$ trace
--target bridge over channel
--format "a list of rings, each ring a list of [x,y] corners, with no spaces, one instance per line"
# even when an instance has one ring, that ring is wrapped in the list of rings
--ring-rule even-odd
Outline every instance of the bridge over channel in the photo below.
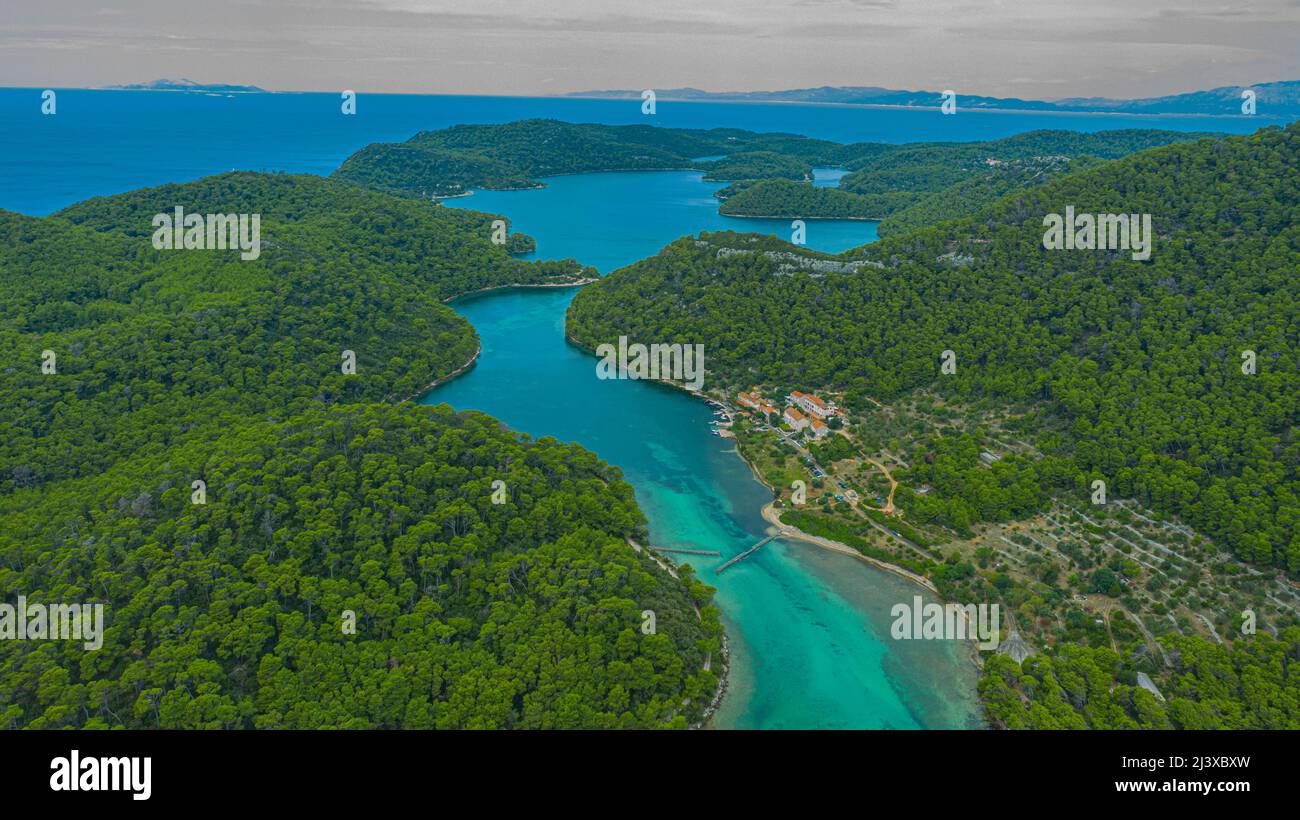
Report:
[[[753,545],[745,551],[729,560],[720,566],[716,571],[719,574],[748,557],[754,553],[763,546],[778,537],[778,535],[769,535]]]

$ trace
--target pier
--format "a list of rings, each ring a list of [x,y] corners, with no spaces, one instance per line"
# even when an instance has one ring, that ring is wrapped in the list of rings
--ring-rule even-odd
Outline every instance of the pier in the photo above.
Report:
[[[668,553],[676,553],[702,555],[715,556],[719,556],[722,554],[718,551],[714,551],[682,548],[653,547],[657,552]]]

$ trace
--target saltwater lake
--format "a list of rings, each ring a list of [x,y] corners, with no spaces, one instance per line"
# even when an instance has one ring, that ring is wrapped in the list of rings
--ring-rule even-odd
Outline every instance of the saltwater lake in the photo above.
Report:
[[[478,330],[484,347],[476,368],[427,395],[422,401],[486,411],[522,432],[579,442],[623,470],[649,520],[653,544],[722,551],[722,558],[687,556],[703,581],[718,587],[717,601],[726,619],[733,656],[733,676],[715,725],[730,728],[955,728],[979,725],[975,669],[966,646],[942,642],[900,642],[889,639],[889,608],[925,591],[899,578],[846,556],[797,542],[775,541],[719,576],[713,568],[765,536],[767,526],[759,511],[772,497],[735,452],[734,443],[709,434],[712,407],[681,392],[644,382],[596,379],[595,358],[565,342],[563,315],[576,290],[524,289],[463,299],[454,305]],[[674,238],[703,230],[759,230],[789,237],[790,221],[719,217],[713,192],[722,185],[702,183],[699,172],[643,172],[551,177],[543,190],[480,192],[447,204],[508,215],[515,229],[537,237],[540,257],[581,259],[605,273],[653,254]],[[874,222],[808,221],[808,245],[836,252],[875,240]]]
[[[158,92],[59,90],[56,115],[40,115],[40,89],[0,89],[0,208],[41,216],[82,199],[239,169],[327,174],[354,151],[369,143],[402,140],[420,130],[545,116],[574,122],[647,123],[673,127],[730,127],[791,132],[844,141],[984,140],[1037,128],[1096,130],[1149,127],[1243,133],[1285,121],[1260,117],[1157,117],[928,111],[831,106],[659,102],[656,117],[640,115],[640,101],[360,94],[356,116],[341,115],[338,94],[205,95]],[[889,607],[911,599],[919,588],[850,558],[805,545],[775,541],[720,577],[711,572],[715,559],[694,562],[704,580],[717,586],[733,649],[734,671],[717,726],[747,728],[885,728],[972,727],[980,725],[974,672],[965,647],[946,643],[888,639]],[[709,406],[682,393],[640,382],[596,380],[593,359],[564,343],[563,316],[573,290],[533,290],[484,295],[455,304],[481,334],[484,350],[477,367],[424,399],[489,412],[521,431],[582,443],[625,471],[660,545],[687,544],[734,554],[764,535],[759,509],[769,498],[729,443],[708,433]],[[539,258],[577,258],[605,273],[644,257],[682,235],[717,229],[767,231],[789,239],[789,221],[728,219],[717,214],[711,186],[689,172],[563,176],[537,191],[483,192],[447,204],[507,214],[517,229],[537,237]],[[822,250],[840,250],[874,240],[872,223],[808,221],[807,244]],[[835,171],[818,171],[820,184],[834,184]]]

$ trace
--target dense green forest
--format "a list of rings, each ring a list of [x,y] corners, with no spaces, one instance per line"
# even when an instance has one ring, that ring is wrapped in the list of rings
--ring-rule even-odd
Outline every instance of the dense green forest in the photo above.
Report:
[[[574,124],[551,120],[536,119],[497,125],[460,125],[439,131],[421,132],[403,143],[370,145],[350,156],[335,173],[335,177],[403,196],[450,196],[470,188],[509,189],[540,186],[537,177],[597,171],[682,169],[693,168],[709,171],[714,179],[740,179],[752,174],[801,177],[812,164],[837,161],[843,145],[790,134],[762,134],[736,129],[669,129],[643,125],[613,126],[598,124]],[[725,155],[723,160],[703,158]]]
[[[812,177],[812,166],[798,158],[769,151],[735,152],[722,159],[697,163],[705,172],[704,180],[709,181],[724,181],[769,179],[800,180]]]
[[[818,187],[809,182],[780,179],[769,179],[731,191],[721,198],[720,213],[731,216],[768,216],[786,218],[878,219],[882,213],[891,212],[912,201],[907,195],[893,192],[877,195],[865,196],[829,187]]]
[[[1300,729],[1300,628],[1285,629],[1277,639],[1263,633],[1224,646],[1203,639],[1178,636],[1168,639],[1173,668],[1159,675],[1161,698],[1138,685],[1131,660],[1111,649],[1069,645],[1050,655],[1035,655],[1018,664],[1005,655],[990,655],[979,688],[989,716],[998,727],[1017,729]]]
[[[591,272],[572,262],[523,263],[490,241],[493,216],[402,199],[315,177],[235,173],[84,202],[44,219],[0,212],[0,346],[7,352],[0,380],[0,600],[105,605],[105,645],[93,652],[72,641],[0,641],[0,727],[682,727],[699,718],[714,689],[721,626],[708,589],[683,568],[679,581],[626,541],[645,541],[644,521],[620,472],[575,446],[515,434],[487,416],[399,403],[468,362],[479,344],[473,329],[441,301],[461,293],[505,284],[570,282]],[[155,250],[151,217],[179,205],[192,213],[260,213],[262,254],[244,262],[237,251]],[[342,372],[347,350],[355,354],[355,373]],[[645,610],[655,613],[655,630],[643,630]]]
[[[771,237],[723,233],[679,240],[657,255],[617,272],[579,294],[570,307],[567,327],[574,338],[590,346],[620,336],[701,341],[709,352],[711,385],[794,384],[843,392],[849,405],[863,407],[868,397],[889,401],[926,386],[962,402],[987,398],[1042,404],[1061,422],[1037,433],[1037,449],[1058,460],[1006,477],[1038,491],[1005,493],[1025,504],[1052,492],[1084,492],[1092,479],[1106,480],[1110,493],[1179,516],[1245,561],[1300,572],[1300,445],[1296,436],[1300,382],[1297,357],[1300,250],[1300,125],[1220,140],[1204,140],[1141,152],[1002,200],[978,215],[877,243],[836,257],[801,249]],[[1150,261],[1134,261],[1127,252],[1058,252],[1043,250],[1043,217],[1069,205],[1084,213],[1152,213],[1157,239]],[[972,484],[955,480],[948,496],[965,500],[961,516],[999,517],[1018,511],[976,495]],[[956,374],[940,375],[940,356],[946,349],[955,353]],[[1242,351],[1255,351],[1258,371],[1244,375]]]

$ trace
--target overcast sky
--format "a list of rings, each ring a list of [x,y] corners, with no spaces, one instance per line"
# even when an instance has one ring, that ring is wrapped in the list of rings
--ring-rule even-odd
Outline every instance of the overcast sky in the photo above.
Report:
[[[51,87],[95,86],[184,77],[201,82],[251,84],[274,90],[336,90],[543,95],[590,89],[696,87],[712,90],[764,90],[826,85],[864,85],[1038,98],[1070,96],[1135,97],[1300,78],[1300,0],[825,0],[0,0],[0,86]]]

